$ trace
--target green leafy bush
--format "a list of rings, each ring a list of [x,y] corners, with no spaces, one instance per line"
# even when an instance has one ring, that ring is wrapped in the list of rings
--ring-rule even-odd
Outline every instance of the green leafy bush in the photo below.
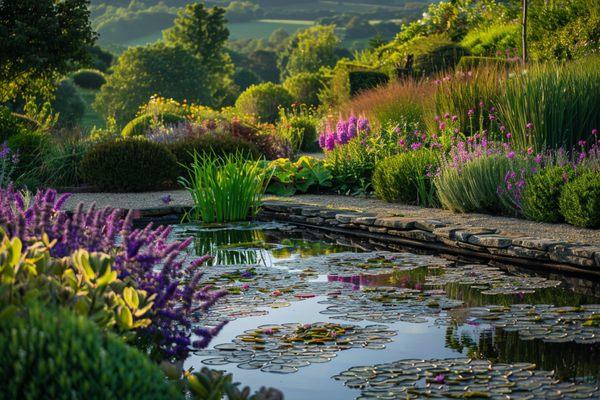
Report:
[[[7,140],[11,137],[22,132],[23,128],[20,123],[19,119],[15,116],[12,113],[8,108],[0,105],[0,142],[3,142]]]
[[[194,202],[194,206],[187,216],[191,221],[201,221],[205,223],[243,221],[256,214],[260,206],[261,198],[266,189],[270,176],[266,170],[262,167],[260,162],[246,159],[240,154],[218,157],[211,155],[195,156],[193,164],[187,168],[187,176],[179,178],[179,182],[190,194]]]
[[[579,176],[566,184],[563,190],[559,201],[561,213],[567,222],[578,227],[595,229],[600,227],[600,172],[594,170],[590,170],[583,173]]]
[[[167,381],[162,371],[145,356],[113,335],[103,333],[92,323],[83,317],[74,316],[71,311],[50,309],[40,306],[33,306],[8,316],[0,310],[4,316],[0,321],[0,383],[5,399],[71,399],[75,396],[84,399],[183,399],[175,387]]]
[[[279,85],[270,82],[257,85],[253,85],[241,94],[234,105],[239,112],[254,115],[262,122],[272,123],[276,121],[278,117],[280,107],[289,108],[294,100],[291,94],[285,88]]]
[[[223,134],[209,134],[199,137],[179,141],[166,145],[175,157],[178,163],[178,176],[184,176],[187,171],[187,167],[192,165],[194,161],[194,152],[201,156],[208,155],[225,156],[239,153],[250,159],[258,159],[261,155],[256,145],[249,141],[235,136]]]
[[[79,124],[85,112],[86,106],[84,101],[78,91],[72,80],[68,79],[63,79],[58,85],[55,93],[55,97],[52,103],[52,110],[59,115],[58,124],[61,127],[73,127]]]
[[[317,136],[317,125],[318,121],[312,110],[302,106],[290,112],[286,112],[285,110],[281,110],[280,117],[280,121],[276,128],[277,135],[281,137],[290,143],[294,152],[303,151],[310,152],[319,151]]]
[[[526,180],[526,185],[522,195],[522,211],[526,218],[534,221],[543,222],[559,222],[562,218],[559,209],[559,200],[565,183],[572,179],[574,175],[574,170],[570,167],[552,166],[542,170],[539,172],[530,176]]]
[[[177,161],[171,152],[163,145],[138,138],[128,138],[115,141],[96,144],[84,157],[81,163],[82,174],[85,182],[92,185],[101,190],[132,191],[143,191],[161,188],[173,180],[176,174]]]
[[[138,116],[125,125],[125,126],[121,132],[121,136],[126,138],[136,136],[144,136],[153,126],[175,124],[186,121],[184,117],[173,113],[164,113],[162,114],[146,114]]]
[[[429,75],[434,73],[448,70],[455,67],[462,56],[469,54],[467,50],[460,45],[454,42],[446,35],[439,34],[423,37],[419,36],[406,43],[403,50],[405,54],[414,54],[414,62],[413,67],[418,74]]]
[[[376,196],[388,202],[414,203],[426,206],[431,205],[434,199],[434,188],[432,180],[433,175],[439,162],[435,152],[428,149],[421,149],[421,150],[405,152],[385,159],[377,163],[373,176],[373,187]]]
[[[464,213],[473,212],[481,212],[498,213],[512,211],[507,209],[498,193],[498,189],[502,186],[506,173],[514,169],[510,159],[503,155],[492,155],[476,158],[463,165],[461,169],[442,167],[441,172],[434,180],[437,195],[443,207],[452,211]]]
[[[362,70],[360,71],[350,71],[349,74],[350,96],[354,96],[364,91],[375,88],[375,87],[386,84],[389,80],[389,76],[385,73],[377,71]]]
[[[15,172],[15,176],[19,182],[26,184],[36,186],[39,182],[38,167],[42,162],[44,156],[48,151],[50,147],[50,142],[49,138],[46,134],[39,132],[31,132],[25,131],[17,135],[13,136],[8,140],[8,144],[11,150],[18,153],[18,161]]]
[[[469,50],[470,53],[476,56],[491,56],[495,55],[497,51],[503,52],[507,49],[513,49],[518,47],[521,29],[519,24],[513,23],[502,23],[498,24],[492,24],[479,29],[475,29],[468,32],[461,42],[462,46]]]
[[[303,193],[320,188],[328,188],[332,186],[332,173],[324,166],[322,162],[311,157],[302,156],[297,162],[293,162],[286,158],[282,158],[271,162],[266,168],[274,173],[267,189],[267,193],[283,196],[291,196],[298,192]]]
[[[72,75],[73,82],[78,86],[85,89],[98,90],[106,83],[106,80],[103,73],[101,71],[89,69],[83,69],[76,72]]]
[[[222,371],[218,371],[207,368],[203,368],[199,371],[188,375],[186,380],[187,388],[195,400],[217,399],[238,400],[284,400],[284,394],[277,389],[261,387],[258,392],[252,394],[249,387],[240,388],[238,383],[233,383],[233,376]]]
[[[334,187],[345,194],[365,194],[371,190],[371,178],[376,162],[378,158],[376,153],[368,150],[356,137],[344,146],[337,146],[331,151],[326,153],[324,161],[325,166],[330,170],[333,176]]]
[[[288,78],[283,82],[283,87],[292,95],[296,102],[312,106],[318,106],[320,103],[318,95],[324,86],[323,79],[320,73],[303,72]]]

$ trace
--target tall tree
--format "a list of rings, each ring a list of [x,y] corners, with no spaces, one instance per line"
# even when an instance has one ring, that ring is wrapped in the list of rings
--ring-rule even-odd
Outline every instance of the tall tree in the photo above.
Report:
[[[213,98],[210,88],[209,78],[203,65],[187,51],[178,46],[168,46],[160,43],[152,45],[130,48],[120,56],[112,71],[97,97],[94,106],[106,117],[114,117],[119,125],[123,125],[133,118],[141,105],[147,103],[151,96],[155,94],[180,101],[186,100],[200,104],[212,105]]]
[[[232,63],[224,48],[229,36],[229,31],[226,26],[225,9],[219,7],[207,8],[202,3],[193,3],[187,5],[178,15],[174,22],[174,26],[164,31],[164,40],[167,45],[179,46],[188,51],[198,58],[209,73],[220,74],[230,74],[232,70]]]
[[[301,72],[316,72],[323,66],[333,66],[339,58],[338,51],[342,42],[335,33],[335,26],[330,25],[328,26],[315,26],[299,32],[290,40],[285,50],[280,54],[279,65],[283,79]]]
[[[57,76],[77,68],[87,57],[87,48],[95,43],[95,36],[90,25],[88,8],[89,0],[0,0],[0,101],[8,101],[19,95],[34,94],[41,90],[47,95],[52,92],[52,86]]]

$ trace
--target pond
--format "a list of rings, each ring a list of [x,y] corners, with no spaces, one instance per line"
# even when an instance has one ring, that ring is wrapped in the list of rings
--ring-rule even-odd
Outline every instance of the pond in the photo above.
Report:
[[[194,255],[213,254],[213,261],[206,269],[205,279],[229,291],[229,295],[198,320],[203,325],[213,325],[225,319],[231,320],[207,350],[196,353],[186,361],[185,367],[198,370],[205,366],[233,373],[235,380],[256,389],[262,386],[272,386],[283,391],[286,399],[384,399],[434,397],[445,398],[468,397],[513,398],[600,398],[600,315],[599,284],[585,279],[538,275],[513,268],[507,269],[403,250],[390,251],[377,244],[361,242],[277,223],[246,224],[210,227],[183,224],[176,227],[175,234],[182,237],[194,236]]]

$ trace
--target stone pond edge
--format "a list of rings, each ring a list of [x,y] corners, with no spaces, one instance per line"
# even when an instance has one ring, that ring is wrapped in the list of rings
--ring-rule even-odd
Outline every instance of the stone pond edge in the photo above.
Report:
[[[571,243],[564,241],[519,235],[511,232],[502,232],[494,228],[475,226],[464,224],[455,224],[433,219],[422,219],[399,216],[382,216],[367,212],[353,211],[321,207],[281,201],[265,201],[256,219],[289,222],[306,227],[343,233],[361,238],[438,251],[442,252],[540,268],[589,273],[600,276],[600,246],[581,243]],[[136,219],[140,222],[152,221],[156,223],[168,223],[177,222],[186,211],[185,207],[167,207],[136,210]]]

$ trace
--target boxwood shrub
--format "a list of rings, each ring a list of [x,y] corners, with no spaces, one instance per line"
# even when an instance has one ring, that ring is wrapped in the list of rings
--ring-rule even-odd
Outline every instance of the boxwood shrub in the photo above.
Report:
[[[283,86],[270,82],[258,84],[250,87],[239,96],[235,104],[236,109],[240,112],[245,114],[254,115],[262,122],[269,123],[273,123],[278,119],[279,113],[279,107],[289,108],[295,99],[292,96]]]
[[[127,399],[182,399],[182,395],[167,380],[159,368],[140,352],[124,343],[114,335],[102,332],[90,321],[83,317],[78,317],[66,310],[49,310],[40,306],[32,306],[27,310],[0,319],[0,385],[2,389],[2,398],[19,399]]]
[[[71,76],[73,80],[76,85],[84,89],[99,90],[101,86],[105,84],[106,80],[103,73],[101,71],[90,69],[83,69],[76,72]]]
[[[527,178],[525,188],[522,195],[522,211],[526,218],[538,222],[558,222],[563,219],[559,211],[559,200],[565,183],[572,179],[574,175],[573,169],[569,166],[551,166]]]
[[[431,178],[427,177],[427,174],[434,171],[439,163],[437,155],[432,151],[428,149],[420,149],[422,150],[405,152],[385,159],[379,162],[376,167],[373,176],[373,187],[377,197],[388,202],[396,202],[414,204],[423,204],[428,199],[419,199],[420,189],[427,193],[431,193],[433,187]]]
[[[155,123],[166,125],[180,123],[185,121],[184,117],[176,114],[168,113],[158,115],[146,114],[137,117],[132,120],[122,129],[121,136],[126,138],[136,136],[142,136],[146,134]]]
[[[162,188],[174,182],[176,177],[177,165],[176,157],[163,145],[140,138],[128,138],[109,142],[105,142],[94,145],[84,157],[81,163],[81,171],[84,181],[100,190],[107,191],[145,191]]]
[[[559,200],[561,214],[562,214],[567,222],[573,225],[584,228],[600,228],[600,171],[588,170],[565,185]]]

